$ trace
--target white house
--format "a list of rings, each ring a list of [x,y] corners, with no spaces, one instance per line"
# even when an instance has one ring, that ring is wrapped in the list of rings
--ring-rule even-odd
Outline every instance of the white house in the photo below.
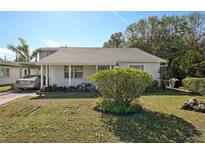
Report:
[[[41,82],[43,79],[43,75],[47,79],[44,86],[42,81],[41,83],[41,87],[55,84],[59,86],[68,86],[77,85],[84,82],[88,82],[87,78],[91,75],[98,71],[107,69],[111,69],[116,67],[123,68],[132,68],[141,69],[152,74],[154,80],[159,80],[159,74],[160,62],[167,62],[160,58],[147,53],[139,49],[135,48],[77,48],[70,47],[66,48],[41,48],[39,52],[39,60],[36,64],[41,66]]]
[[[16,62],[0,60],[0,86],[2,85],[6,85],[13,84],[15,83],[17,79],[22,78],[24,76],[28,75],[29,73],[28,66],[30,69],[30,73],[31,75],[35,75],[39,74],[39,66],[37,66],[33,63],[20,62]]]
[[[0,60],[0,85],[6,85],[10,84],[15,83],[15,82],[19,77],[19,65],[17,63],[9,61],[6,61]]]

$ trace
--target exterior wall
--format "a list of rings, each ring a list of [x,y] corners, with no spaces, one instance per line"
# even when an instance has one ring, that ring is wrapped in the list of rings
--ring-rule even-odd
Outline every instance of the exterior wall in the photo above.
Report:
[[[122,68],[129,68],[129,65],[143,65],[144,67],[144,71],[145,71],[151,74],[154,80],[157,80],[160,84],[160,76],[159,71],[160,67],[160,63],[119,63],[119,67]]]
[[[40,74],[38,69],[34,68],[30,68],[30,75],[35,75]],[[28,74],[28,68],[22,68],[22,77],[25,76],[25,73],[24,73],[26,69]]]
[[[59,86],[69,86],[69,80],[68,78],[64,78],[64,66],[50,66],[49,71],[50,71],[49,76],[49,84],[51,85],[55,84]],[[87,80],[88,76],[89,76],[95,73],[96,71],[96,66],[84,66],[83,69],[84,74],[82,79],[71,79],[71,85],[77,86],[76,85],[86,82],[90,82]]]
[[[59,86],[68,86],[69,84],[69,80],[68,78],[64,78],[64,66],[50,66],[49,71],[49,84],[51,85],[55,84]],[[154,80],[160,81],[159,72],[160,64],[158,63],[119,63],[119,68],[129,68],[129,65],[133,65],[134,64],[139,65],[143,65],[144,67],[144,71],[149,72],[152,76]],[[71,79],[71,85],[75,86],[84,82],[89,82],[87,79],[88,77],[96,72],[96,66],[84,66],[83,69],[84,74],[83,79]],[[45,74],[45,67],[44,69],[44,76]]]
[[[4,66],[0,66],[0,68],[9,68],[9,77],[3,77],[1,78],[0,76],[0,85],[3,85],[15,83],[16,81],[19,77],[19,67],[14,67]]]

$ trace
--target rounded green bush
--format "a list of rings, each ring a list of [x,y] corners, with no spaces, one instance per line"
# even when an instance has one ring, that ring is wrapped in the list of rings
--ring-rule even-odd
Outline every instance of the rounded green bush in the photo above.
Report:
[[[205,95],[205,78],[199,78],[194,77],[190,78],[186,78],[183,80],[182,81],[184,88],[185,88],[194,93],[197,93],[201,95]]]
[[[108,102],[102,98],[97,100],[96,104],[94,104],[93,109],[97,111],[105,113],[109,113],[117,115],[126,115],[130,114],[139,113],[141,110],[142,112],[142,106],[135,102],[136,103],[130,103],[132,104],[128,106],[121,104],[114,104],[110,102]]]
[[[118,112],[122,112],[126,113],[130,112],[133,108],[132,106],[131,108],[131,103],[135,100],[140,97],[147,87],[151,85],[153,81],[152,77],[149,73],[139,70],[129,68],[129,69],[116,68],[111,70],[100,71],[93,75],[89,77],[89,81],[90,80],[96,85],[97,85],[99,91],[101,92],[104,102],[102,103],[101,104],[106,111],[110,111],[113,110],[117,113]],[[111,109],[106,109],[108,108],[113,108]]]

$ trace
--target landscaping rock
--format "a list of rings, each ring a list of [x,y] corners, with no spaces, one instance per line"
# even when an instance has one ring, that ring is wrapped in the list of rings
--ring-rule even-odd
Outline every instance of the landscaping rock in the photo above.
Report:
[[[199,112],[205,113],[205,102],[204,101],[200,101],[195,98],[190,98],[189,100],[185,102],[185,104],[180,108],[186,110],[191,110]]]

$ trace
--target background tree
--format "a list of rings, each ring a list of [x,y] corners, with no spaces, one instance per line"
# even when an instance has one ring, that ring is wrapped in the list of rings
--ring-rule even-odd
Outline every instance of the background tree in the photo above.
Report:
[[[17,56],[16,61],[19,62],[29,62],[33,60],[35,57],[35,61],[37,61],[37,55],[38,51],[36,50],[32,52],[30,52],[29,46],[23,38],[18,38],[18,39],[20,43],[20,44],[16,46],[12,44],[7,45],[7,48],[15,53],[16,53]],[[28,68],[28,73],[30,76],[30,68]]]
[[[125,45],[125,39],[124,35],[120,32],[116,33],[115,33],[111,35],[110,39],[106,42],[104,42],[103,47],[114,48],[118,48],[126,46]]]
[[[181,57],[181,58],[179,62],[179,66],[181,70],[185,71],[186,75],[191,76],[195,76],[197,74],[197,70],[196,66],[200,63],[202,62],[202,58],[203,58],[199,53],[192,50],[191,50],[187,52]]]
[[[149,53],[165,59],[168,61],[168,68],[170,73],[170,77],[176,77],[182,79],[187,75],[197,76],[200,74],[205,74],[202,72],[204,65],[204,58],[198,58],[203,56],[205,49],[205,15],[198,13],[191,13],[193,14],[178,16],[165,16],[159,17],[155,16],[151,16],[145,19],[142,19],[136,22],[129,25],[126,29],[124,34],[125,38],[125,47],[132,47],[141,49]],[[112,41],[108,41],[109,46],[116,47]],[[192,73],[186,73],[190,71]],[[192,58],[190,57],[195,56]]]

